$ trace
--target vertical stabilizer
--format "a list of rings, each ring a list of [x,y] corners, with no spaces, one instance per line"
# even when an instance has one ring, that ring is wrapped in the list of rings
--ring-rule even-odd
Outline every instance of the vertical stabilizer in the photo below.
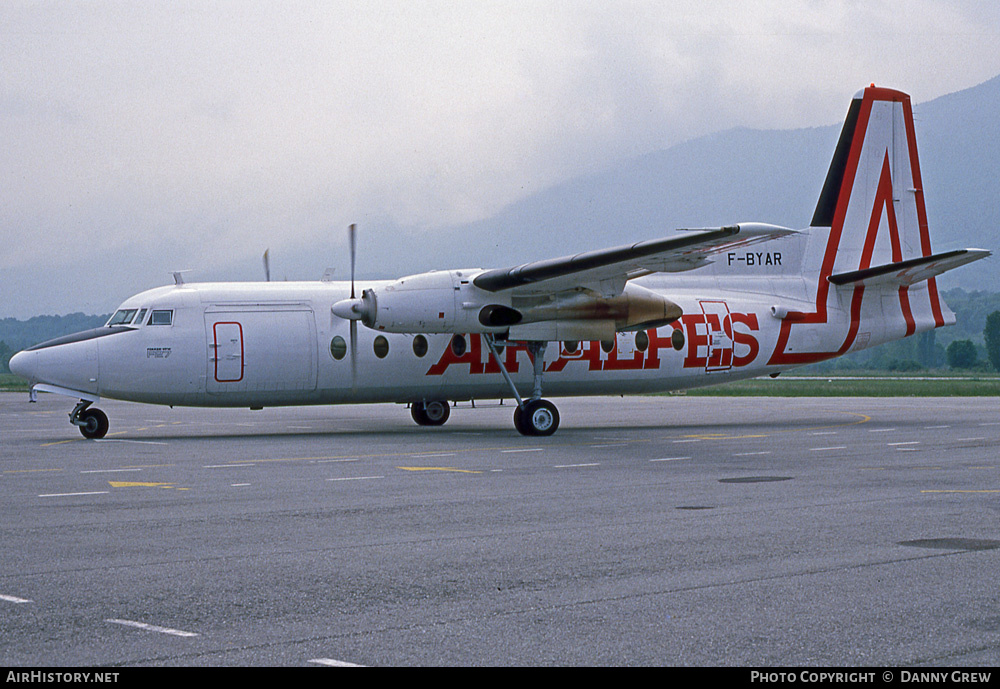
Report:
[[[856,94],[852,102],[812,220],[812,233],[828,233],[820,264],[814,312],[791,312],[783,321],[777,348],[770,362],[774,364],[802,364],[838,356],[850,350],[952,323],[954,316],[940,300],[933,276],[916,285],[900,284],[868,286],[862,281],[843,284],[831,277],[868,271],[910,261],[921,261],[932,255],[917,150],[910,97],[902,92],[872,86]],[[797,327],[799,323],[813,324],[812,333]]]

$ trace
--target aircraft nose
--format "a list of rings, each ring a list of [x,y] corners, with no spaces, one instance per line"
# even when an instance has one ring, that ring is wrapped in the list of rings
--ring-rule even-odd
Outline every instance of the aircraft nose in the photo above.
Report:
[[[34,381],[37,367],[36,362],[37,357],[36,352],[22,351],[15,354],[9,361],[9,370],[16,375],[29,381]]]

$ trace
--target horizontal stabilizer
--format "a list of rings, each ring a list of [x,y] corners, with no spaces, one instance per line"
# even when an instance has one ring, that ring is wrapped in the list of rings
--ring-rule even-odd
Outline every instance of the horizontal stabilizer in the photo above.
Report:
[[[892,263],[829,276],[828,281],[837,286],[860,284],[867,286],[883,285],[908,286],[934,277],[944,272],[982,258],[990,257],[991,251],[980,249],[961,249]]]

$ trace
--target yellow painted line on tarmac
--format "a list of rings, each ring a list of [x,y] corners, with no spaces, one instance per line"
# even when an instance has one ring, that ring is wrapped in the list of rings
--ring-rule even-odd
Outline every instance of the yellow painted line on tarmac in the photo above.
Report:
[[[857,420],[844,423],[797,429],[781,429],[758,434],[742,434],[736,435],[721,433],[693,434],[680,437],[704,440],[724,440],[747,439],[764,438],[779,434],[817,431],[854,426],[870,422],[872,417],[865,414],[854,412],[835,412],[848,415],[859,417]]]
[[[170,483],[154,482],[135,482],[113,481],[108,481],[109,485],[114,488],[150,487],[183,490],[189,490],[186,488],[178,488],[174,485]]]
[[[74,438],[61,441],[58,441],[47,443],[42,444],[41,447],[46,447],[64,444],[68,443],[77,442],[85,439],[81,437],[79,438]]]
[[[413,467],[399,466],[398,469],[409,471],[436,471],[445,472],[464,473],[479,474],[484,472],[476,470],[461,469],[453,467]]]

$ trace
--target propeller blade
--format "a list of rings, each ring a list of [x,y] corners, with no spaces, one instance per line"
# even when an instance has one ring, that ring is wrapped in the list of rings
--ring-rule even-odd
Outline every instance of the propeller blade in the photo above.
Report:
[[[357,321],[352,319],[349,323],[350,331],[350,354],[351,362],[352,384],[352,392],[357,391],[357,346],[358,342],[357,329]]]
[[[352,223],[349,227],[349,249],[350,257],[351,279],[351,299],[355,299],[355,276],[356,254],[356,225]]]
[[[355,316],[350,318],[349,324],[350,332],[350,350],[352,381],[352,392],[357,391],[357,350],[358,342],[357,317]],[[356,258],[357,250],[357,231],[356,224],[352,223],[349,227],[349,243],[351,286],[351,291],[350,298],[353,303],[356,298],[355,289]]]

